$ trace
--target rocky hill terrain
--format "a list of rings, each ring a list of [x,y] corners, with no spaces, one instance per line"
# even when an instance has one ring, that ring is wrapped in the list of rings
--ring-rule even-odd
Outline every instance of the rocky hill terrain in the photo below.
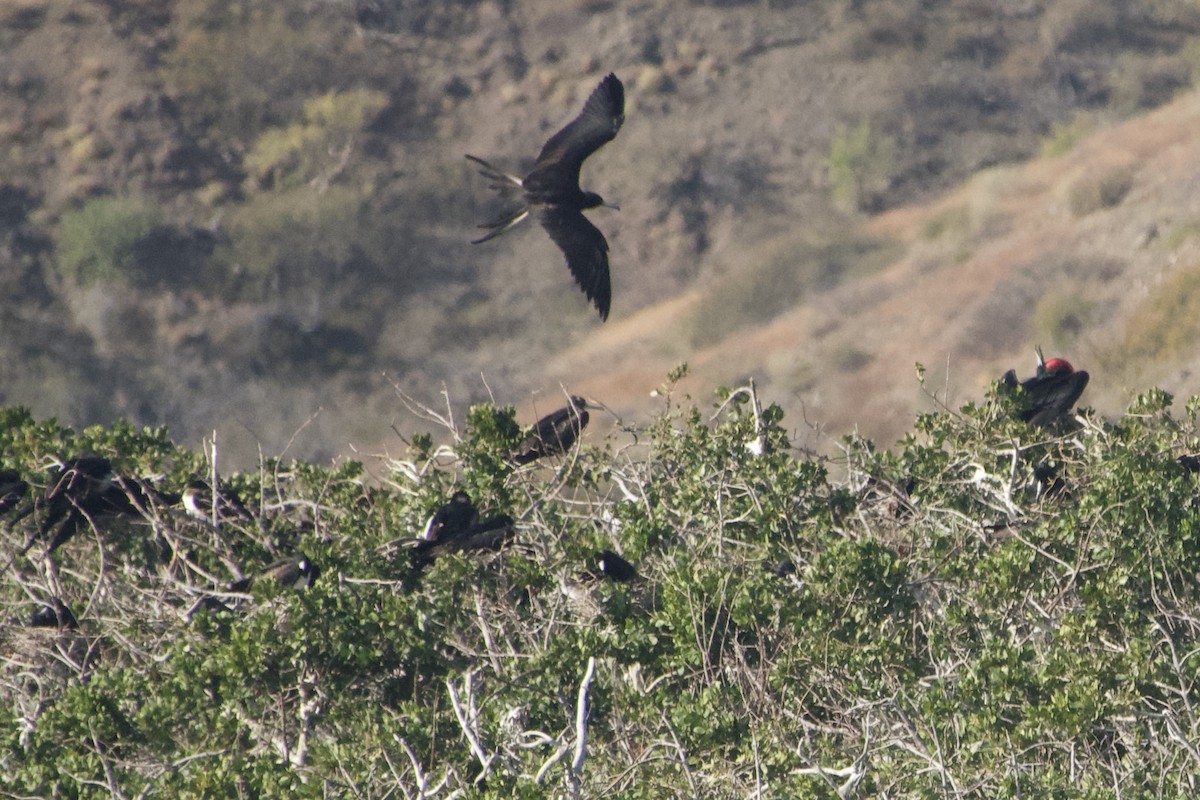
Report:
[[[1028,362],[1034,343],[1062,352],[1097,375],[1086,400],[1113,412],[1146,380],[1191,390],[1187,329],[1196,210],[1188,192],[1196,162],[1188,140],[1200,14],[1191,2],[845,0],[827,3],[641,2],[262,3],[245,0],[110,2],[15,0],[0,10],[0,269],[7,290],[0,311],[0,398],[79,425],[122,416],[139,423],[166,423],[187,442],[217,430],[231,458],[248,464],[262,452],[314,456],[387,447],[407,425],[398,392],[458,409],[489,396],[532,413],[559,404],[560,382],[636,417],[674,364],[689,363],[696,393],[755,376],[763,393],[815,427],[814,447],[855,426],[887,443],[920,406],[980,396],[1003,367]],[[527,229],[472,248],[473,227],[496,210],[464,152],[521,170],[608,70],[627,84],[627,121],[618,139],[587,162],[583,182],[623,208],[592,213],[612,246],[614,317],[600,326],[543,233]],[[930,369],[924,391],[913,376],[916,361]]]

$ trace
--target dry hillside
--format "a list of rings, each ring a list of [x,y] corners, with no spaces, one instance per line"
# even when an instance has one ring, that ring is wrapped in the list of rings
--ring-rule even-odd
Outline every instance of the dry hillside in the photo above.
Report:
[[[1120,413],[1135,393],[1156,384],[1182,397],[1200,393],[1194,310],[1200,285],[1200,199],[1194,189],[1200,178],[1200,95],[1190,93],[1154,112],[1090,135],[1065,154],[987,170],[934,199],[884,212],[865,224],[866,232],[903,243],[902,255],[878,272],[806,300],[771,322],[704,348],[692,348],[677,335],[701,300],[695,292],[637,312],[557,356],[550,374],[568,385],[603,396],[619,407],[634,409],[676,362],[687,361],[693,374],[684,385],[695,391],[756,377],[766,396],[834,435],[854,427],[887,443],[909,427],[914,414],[942,400],[952,406],[977,398],[1009,365],[1031,374],[1034,343],[1067,356],[1093,377],[1084,401],[1108,414]],[[927,367],[927,392],[921,388],[913,365]],[[1109,184],[1117,184],[1120,197],[1102,197]]]
[[[886,441],[925,402],[911,366],[923,361],[941,398],[972,399],[1008,363],[1028,364],[1033,343],[1061,350],[1097,376],[1087,399],[1106,410],[1119,407],[1127,387],[1186,374],[1186,332],[1166,323],[1188,312],[1189,203],[1180,198],[1191,162],[1168,130],[1181,130],[1200,56],[1200,9],[1185,0],[968,3],[957,0],[841,0],[827,3],[658,0],[631,5],[603,2],[314,2],[283,5],[255,0],[19,0],[0,8],[0,273],[7,288],[0,312],[0,399],[79,425],[125,417],[137,423],[165,423],[190,443],[217,429],[231,459],[249,463],[261,452],[313,457],[387,446],[413,425],[395,390],[438,405],[443,388],[457,411],[484,397],[518,405],[525,417],[556,403],[561,381],[631,415],[645,412],[648,393],[678,361],[690,363],[695,393],[755,375],[767,394],[833,435],[856,425]],[[591,214],[612,245],[613,318],[602,326],[572,283],[556,248],[533,226],[473,248],[474,227],[495,210],[484,182],[461,156],[469,152],[520,171],[608,70],[627,84],[627,121],[618,139],[587,162],[583,182],[623,208]],[[1179,276],[1161,296],[1151,291],[1164,272]]]

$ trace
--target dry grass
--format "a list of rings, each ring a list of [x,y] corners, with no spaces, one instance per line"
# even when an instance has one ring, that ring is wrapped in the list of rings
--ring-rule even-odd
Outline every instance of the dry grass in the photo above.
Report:
[[[1125,353],[1130,360],[1166,362],[1189,357],[1200,334],[1200,264],[1193,264],[1177,272],[1167,279],[1127,317],[1124,343]]]
[[[1133,170],[1127,167],[1119,167],[1108,171],[1097,177],[1085,177],[1075,182],[1071,187],[1069,193],[1069,206],[1073,216],[1080,217],[1118,205],[1122,202],[1133,186],[1134,180]]]
[[[865,276],[883,267],[895,257],[897,249],[885,241],[869,237],[848,229],[815,241],[809,232],[783,234],[749,250],[729,269],[706,288],[697,304],[690,326],[690,337],[694,346],[702,347],[720,341],[738,329],[764,323],[808,297],[830,289],[845,281]]]

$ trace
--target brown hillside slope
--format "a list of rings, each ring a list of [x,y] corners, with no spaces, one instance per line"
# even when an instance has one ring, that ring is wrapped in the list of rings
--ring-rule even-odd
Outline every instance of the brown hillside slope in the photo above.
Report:
[[[700,349],[689,349],[677,332],[697,293],[644,310],[593,335],[554,359],[550,373],[575,390],[596,394],[624,412],[637,409],[677,362],[688,361],[692,373],[684,387],[697,393],[755,375],[766,399],[782,404],[799,426],[800,415],[834,435],[856,428],[886,444],[910,426],[913,413],[933,406],[915,378],[914,363],[927,366],[929,388],[952,406],[982,397],[989,383],[1011,365],[1030,372],[1035,343],[1066,356],[1093,375],[1084,401],[1105,413],[1117,413],[1133,393],[1155,383],[1181,395],[1200,392],[1200,375],[1193,355],[1178,367],[1157,366],[1153,349],[1133,361],[1128,338],[1144,331],[1147,311],[1164,302],[1155,288],[1186,270],[1200,270],[1200,240],[1192,234],[1200,217],[1200,198],[1193,189],[1200,178],[1200,94],[1190,93],[1151,114],[1093,134],[1065,155],[987,171],[933,201],[889,211],[867,222],[869,233],[901,240],[905,252],[884,270],[843,287],[811,297],[771,323]],[[1093,193],[1115,185],[1102,200],[1090,200]]]

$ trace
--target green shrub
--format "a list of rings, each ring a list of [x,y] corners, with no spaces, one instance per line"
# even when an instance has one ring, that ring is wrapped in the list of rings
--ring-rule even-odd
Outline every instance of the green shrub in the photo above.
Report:
[[[240,141],[249,145],[264,127],[283,124],[299,115],[304,100],[322,92],[342,88],[364,78],[364,71],[357,69],[358,52],[349,36],[349,19],[332,24],[330,16],[308,13],[282,5],[238,0],[186,0],[175,10],[175,41],[162,60],[158,72],[171,91],[182,97],[181,108],[199,128],[227,141]]]
[[[329,92],[306,101],[299,121],[284,127],[268,128],[259,136],[244,162],[249,173],[257,182],[276,187],[295,187],[334,169],[348,157],[355,137],[387,103],[387,96],[381,92],[361,88],[345,92]]]
[[[878,131],[869,118],[864,117],[856,126],[839,130],[832,140],[827,161],[831,186],[835,200],[847,207],[856,210],[871,210],[877,207],[881,195],[889,188],[896,168],[895,143],[893,138]]]
[[[1074,116],[1067,120],[1056,122],[1052,125],[1050,133],[1043,139],[1040,148],[1040,155],[1045,158],[1052,158],[1065,154],[1074,148],[1079,142],[1096,128],[1096,122],[1094,116],[1078,111]]]
[[[116,280],[132,281],[137,277],[136,245],[158,222],[158,214],[142,199],[131,197],[101,197],[86,202],[81,206],[63,213],[56,235],[56,253],[59,272],[82,284]]]
[[[1047,347],[1070,348],[1082,333],[1094,323],[1097,310],[1095,302],[1087,298],[1079,287],[1073,286],[1049,292],[1042,297],[1033,313],[1033,324],[1036,331],[1035,341],[1043,342]]]
[[[1174,456],[1200,441],[1200,397],[1172,415],[1170,395],[1151,389],[1120,418],[1035,430],[1012,418],[1012,399],[996,395],[954,411],[923,415],[891,450],[849,436],[832,464],[793,450],[781,411],[742,389],[719,391],[715,411],[676,405],[670,389],[662,412],[618,447],[588,431],[583,444],[562,458],[518,467],[506,456],[519,437],[511,408],[472,407],[465,427],[415,435],[404,460],[383,460],[377,481],[353,461],[328,467],[266,459],[258,471],[223,476],[262,516],[215,530],[171,508],[170,494],[210,468],[203,457],[172,445],[165,431],[116,426],[74,432],[15,409],[0,409],[0,460],[46,491],[48,457],[91,451],[109,456],[123,475],[154,475],[163,505],[147,508],[149,522],[104,518],[51,554],[15,552],[46,512],[7,521],[0,600],[7,623],[0,658],[0,732],[9,751],[4,788],[17,796],[87,796],[99,786],[131,795],[361,796],[580,797],[722,797],[745,792],[775,797],[939,797],[987,786],[986,796],[1108,797],[1116,786],[1166,797],[1190,797],[1196,769],[1177,744],[1200,733],[1194,665],[1186,658],[1198,648],[1200,529],[1195,475]],[[466,489],[482,514],[512,514],[517,542],[500,552],[448,553],[415,570],[411,539],[456,487]],[[323,568],[309,590],[256,581],[245,591],[225,591],[227,581],[299,550]],[[78,629],[31,629],[22,622],[49,596],[46,559],[54,559],[54,590],[80,618]],[[619,584],[594,574],[599,549],[620,550],[639,570],[636,580]],[[196,600],[217,594],[228,607],[199,608]]]
[[[970,209],[965,205],[959,205],[947,209],[928,219],[921,228],[921,237],[928,241],[935,241],[947,235],[960,235],[969,231],[971,226],[971,216]]]

